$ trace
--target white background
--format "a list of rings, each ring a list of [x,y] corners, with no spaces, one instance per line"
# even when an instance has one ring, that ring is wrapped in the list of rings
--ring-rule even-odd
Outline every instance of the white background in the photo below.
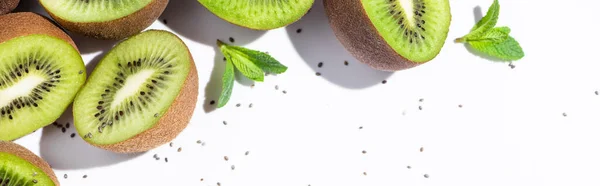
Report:
[[[198,104],[190,126],[172,143],[140,155],[123,155],[110,153],[87,145],[79,137],[69,138],[75,130],[72,126],[64,133],[53,125],[16,141],[47,160],[53,167],[63,186],[144,185],[199,185],[246,186],[250,185],[273,186],[396,185],[459,185],[463,186],[550,185],[598,185],[600,170],[600,97],[593,92],[600,89],[600,64],[597,58],[599,38],[597,1],[589,0],[557,1],[533,0],[501,0],[501,11],[498,26],[509,26],[527,55],[511,69],[507,63],[491,61],[472,54],[461,44],[451,42],[468,32],[482,12],[486,11],[493,0],[451,0],[452,23],[446,45],[436,59],[419,67],[394,73],[374,71],[358,62],[346,52],[333,35],[324,14],[321,0],[317,0],[312,11],[300,21],[287,27],[266,32],[246,30],[218,19],[194,0],[172,0],[163,15],[150,28],[170,30],[181,36],[190,49],[197,64],[201,87]],[[248,80],[238,78],[230,103],[224,108],[216,110],[207,103],[218,98],[224,65],[221,54],[215,51],[216,39],[228,40],[229,36],[235,38],[235,44],[268,52],[290,68],[287,73],[277,76],[269,76],[253,88]],[[95,40],[72,34],[90,71],[115,42]],[[34,0],[23,0],[18,11],[35,11],[47,15]],[[72,122],[69,109],[58,122]],[[206,142],[204,146],[197,144],[197,139]],[[154,153],[162,158],[158,161],[153,158]],[[325,63],[321,69],[316,66],[319,62]]]

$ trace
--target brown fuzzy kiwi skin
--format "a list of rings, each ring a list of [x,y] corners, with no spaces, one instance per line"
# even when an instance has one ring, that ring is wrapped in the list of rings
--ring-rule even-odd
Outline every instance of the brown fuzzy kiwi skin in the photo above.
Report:
[[[16,156],[26,161],[39,168],[53,181],[56,186],[60,186],[60,185],[54,172],[48,163],[38,156],[36,155],[32,152],[25,148],[15,143],[11,142],[4,141],[0,141],[0,152],[11,154]]]
[[[361,0],[324,0],[324,7],[329,20],[330,25],[334,32],[337,38],[348,51],[357,59],[375,69],[383,71],[397,71],[415,67],[424,63],[419,63],[408,60],[397,53],[383,38],[378,32],[368,17],[362,5]]]
[[[55,20],[63,27],[70,31],[98,39],[109,40],[120,40],[134,35],[149,27],[162,13],[165,9],[169,1],[170,0],[153,0],[151,3],[136,12],[121,18],[114,20],[102,22],[88,22],[84,23],[76,22],[71,22],[55,15],[45,7],[44,8],[54,20]]]
[[[79,52],[74,42],[63,30],[59,28],[52,22],[47,18],[38,14],[29,12],[22,12],[18,13],[12,13],[0,16],[0,44],[11,39],[18,37],[36,34],[46,35],[54,37],[61,39],[65,41],[71,45]]]
[[[0,15],[2,15],[10,12],[16,8],[19,3],[20,0],[0,0]]]
[[[148,151],[173,140],[186,128],[192,116],[196,106],[198,94],[198,76],[196,66],[191,54],[188,48],[188,54],[190,58],[190,70],[180,92],[165,114],[162,117],[153,127],[131,138],[115,144],[104,145],[89,143],[92,145],[100,148],[119,153],[135,153]]]

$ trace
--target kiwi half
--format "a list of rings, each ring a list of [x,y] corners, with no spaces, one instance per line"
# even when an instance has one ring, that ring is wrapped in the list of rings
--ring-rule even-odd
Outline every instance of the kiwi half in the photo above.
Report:
[[[175,35],[167,31],[149,30],[134,36],[116,45],[99,63],[92,73],[88,81],[74,101],[74,120],[77,131],[88,143],[111,151],[127,153],[146,151],[168,142],[175,138],[187,125],[190,120],[196,104],[198,92],[198,79],[195,65],[186,45]]]
[[[197,0],[202,4],[210,11],[219,17],[231,23],[244,27],[257,30],[268,30],[286,26],[298,20],[308,12],[315,0]]]
[[[15,9],[19,3],[20,0],[1,0],[0,3],[0,15],[8,13]]]
[[[0,56],[0,140],[13,140],[28,134],[58,119],[71,102],[85,81],[86,75],[84,63],[75,45],[69,36],[45,18],[33,13],[13,13],[0,16]]]
[[[358,60],[376,69],[386,71],[395,71],[410,68],[428,62],[438,55],[446,40],[451,20],[451,14],[448,0],[324,0],[325,9],[331,26],[336,36],[349,52],[353,54]]]
[[[39,0],[41,4],[45,9],[57,22],[68,30],[88,36],[100,39],[106,39],[119,40],[136,34],[148,27],[161,15],[170,0],[74,0]]]
[[[27,149],[17,144],[10,142],[0,141],[0,185],[5,186],[31,186],[35,185],[46,186],[58,186],[60,185],[53,171],[47,162]]]

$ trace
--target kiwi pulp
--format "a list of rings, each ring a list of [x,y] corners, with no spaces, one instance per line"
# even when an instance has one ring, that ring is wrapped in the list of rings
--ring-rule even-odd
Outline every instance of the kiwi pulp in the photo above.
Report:
[[[80,34],[101,39],[109,39],[118,40],[138,33],[152,24],[162,13],[168,4],[169,0],[97,0],[39,0],[40,3],[51,16],[64,27],[69,30]]]
[[[231,23],[244,27],[257,30],[270,30],[288,25],[298,20],[308,12],[315,0],[197,0],[202,4],[210,11],[219,17]]]
[[[74,120],[77,131],[88,143],[99,147],[117,152],[142,152],[168,142],[177,136],[187,125],[195,108],[198,91],[197,74],[193,60],[186,45],[175,35],[167,31],[149,30],[127,39],[115,46],[99,63],[92,73],[88,81],[74,101]]]
[[[343,45],[358,59],[376,69],[388,71],[400,70],[416,66],[432,60],[439,54],[446,40],[451,20],[450,6],[448,0],[324,0],[325,9],[334,32]]]
[[[31,186],[35,185],[52,186],[58,186],[59,184],[55,175],[48,163],[27,149],[17,144],[10,142],[0,141],[0,185],[5,186]]]
[[[42,16],[32,13],[12,13],[0,16],[0,65],[0,140],[14,140],[49,124],[58,119],[71,102],[85,81],[86,76],[84,63],[78,51],[70,37],[52,23]]]

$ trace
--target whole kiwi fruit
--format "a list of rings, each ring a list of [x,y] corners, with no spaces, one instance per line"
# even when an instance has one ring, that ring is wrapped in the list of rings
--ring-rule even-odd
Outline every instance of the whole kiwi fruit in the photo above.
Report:
[[[450,8],[448,0],[324,0],[324,4],[330,25],[338,39],[348,51],[360,61],[376,69],[384,71],[396,71],[411,68],[432,60],[438,55],[445,42],[449,29],[451,18]]]
[[[128,0],[124,1],[88,0],[39,0],[40,3],[51,16],[55,20],[62,26],[68,30],[73,32],[100,39],[115,40],[119,40],[136,34],[150,26],[162,13],[170,0]]]
[[[172,140],[185,128],[190,120],[196,105],[198,92],[198,77],[194,61],[185,43],[176,35],[166,31],[158,30],[149,30],[133,36],[117,44],[97,65],[85,85],[75,99],[73,106],[75,127],[85,141],[95,146],[112,151],[122,153],[131,153],[147,151]]]
[[[18,5],[20,0],[1,0],[0,3],[0,15],[8,13],[15,9]]]
[[[15,143],[4,141],[0,141],[0,185],[5,186],[31,186],[35,185],[52,186],[58,186],[60,185],[55,174],[47,162],[27,149]]]
[[[46,18],[35,13],[23,12],[21,13],[11,13],[0,16],[0,140],[13,140],[31,133],[36,130],[49,124],[58,119],[72,102],[79,89],[83,86],[86,78],[86,71],[85,66],[76,46],[70,37]]]

